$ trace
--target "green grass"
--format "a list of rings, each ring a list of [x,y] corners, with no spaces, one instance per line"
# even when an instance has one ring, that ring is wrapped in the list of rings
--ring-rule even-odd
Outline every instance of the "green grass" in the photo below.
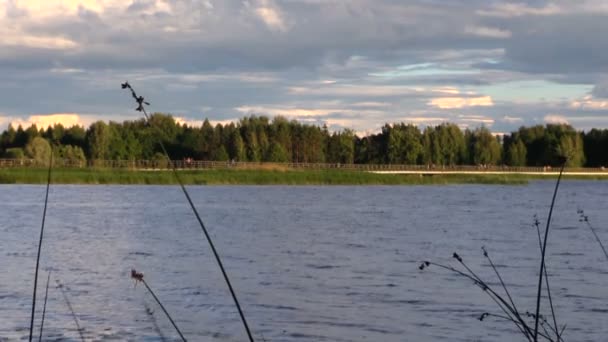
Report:
[[[400,175],[376,174],[354,171],[334,170],[205,170],[191,171],[178,171],[181,178],[185,184],[210,185],[412,185],[435,184],[525,184],[530,177],[515,175]],[[178,184],[171,171],[136,171],[112,169],[99,169],[55,168],[52,173],[52,183],[59,184]],[[46,184],[47,170],[40,168],[6,168],[0,170],[0,184]]]
[[[402,185],[467,184],[526,184],[529,180],[544,179],[553,179],[553,176],[512,174],[506,175],[455,174],[451,175],[402,175],[376,174],[356,171],[336,170],[295,170],[231,169],[215,170],[197,170],[179,171],[180,176],[185,184],[208,185]],[[171,171],[137,171],[114,169],[100,169],[56,168],[52,172],[52,183],[57,184],[156,184],[165,185],[178,184]],[[42,168],[5,168],[0,170],[0,184],[46,184],[47,170]],[[566,176],[567,179],[608,180],[607,176],[596,175],[590,176]]]

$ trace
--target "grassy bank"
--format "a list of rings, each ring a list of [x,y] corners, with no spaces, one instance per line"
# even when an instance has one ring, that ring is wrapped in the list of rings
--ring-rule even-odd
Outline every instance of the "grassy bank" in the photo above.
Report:
[[[377,174],[353,171],[333,170],[200,170],[198,171],[179,171],[181,177],[185,184],[210,185],[381,185],[456,184],[476,183],[474,184],[524,184],[533,177],[517,175],[436,175],[430,176]],[[53,170],[52,183],[57,184],[177,184],[176,180],[171,171],[136,171],[113,169],[82,169],[58,168]],[[0,184],[46,184],[47,169],[29,168],[6,168],[0,170]]]

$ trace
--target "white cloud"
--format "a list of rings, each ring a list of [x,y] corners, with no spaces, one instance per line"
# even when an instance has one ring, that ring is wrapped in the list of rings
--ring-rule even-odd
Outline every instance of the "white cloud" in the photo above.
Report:
[[[416,87],[392,85],[346,85],[337,84],[333,85],[312,87],[300,86],[292,87],[288,88],[288,93],[296,95],[320,95],[343,96],[375,96],[379,97],[386,96],[394,96],[418,93],[422,92],[425,89],[416,88]]]
[[[477,97],[447,97],[435,98],[428,102],[428,105],[442,109],[456,109],[468,107],[485,107],[494,105],[492,98],[489,96],[481,96]]]
[[[465,28],[465,33],[476,36],[488,38],[504,39],[512,37],[512,32],[508,30],[504,30],[497,28],[481,26],[470,26]]]
[[[450,94],[455,95],[460,94],[460,90],[458,88],[452,87],[440,87],[442,88],[437,88],[430,90],[433,92],[439,93]]]
[[[27,33],[19,29],[3,26],[5,27],[0,26],[0,45],[8,48],[16,46],[20,46],[33,48],[50,49],[57,49],[61,50],[70,49],[77,47],[78,43],[65,37],[40,34],[36,35]],[[2,24],[1,19],[0,24]]]
[[[598,100],[594,99],[592,95],[587,95],[581,99],[577,100],[571,102],[570,106],[575,109],[600,110],[608,110],[608,100]]]
[[[450,118],[446,117],[403,117],[399,119],[406,123],[412,123],[417,125],[426,126],[430,126],[439,124],[444,122],[448,122]]]
[[[475,11],[478,15],[486,17],[509,18],[528,16],[538,16],[536,17],[574,14],[578,13],[593,14],[604,13],[608,12],[608,4],[602,0],[584,0],[570,1],[572,0],[558,1],[555,0],[543,6],[537,7],[528,5],[523,2],[498,3],[486,9],[482,9]]]
[[[126,8],[130,5],[130,1],[114,0],[33,0],[11,1],[4,0],[0,2],[0,13],[5,13],[0,18],[0,22],[4,21],[4,23],[12,21],[14,18],[25,23],[32,21],[37,22],[69,17],[77,15],[79,11],[85,10],[101,14],[108,8]],[[11,14],[17,12],[22,16],[15,18]]]
[[[283,32],[287,30],[287,25],[285,21],[284,16],[280,9],[273,1],[269,0],[257,0],[255,4],[253,5],[252,10],[256,17],[259,19],[271,30]]]
[[[219,124],[223,126],[230,125],[228,124],[235,123],[235,124],[240,120],[237,118],[231,118],[233,119],[217,120],[209,120],[211,124],[215,126],[215,125]]]
[[[204,120],[200,120],[194,119],[178,116],[173,116],[174,119],[177,124],[182,125],[186,124],[187,126],[194,127],[202,127]],[[219,124],[223,126],[228,125],[232,123],[236,123],[240,120],[237,118],[231,118],[233,119],[217,120],[209,120],[209,123],[213,126],[217,126],[215,125]]]
[[[559,114],[549,114],[544,117],[544,122],[551,124],[569,124],[569,123],[568,119],[564,116]]]
[[[173,116],[173,117],[175,121],[178,125],[182,125],[186,124],[187,126],[196,127],[201,127],[204,121],[205,120],[196,120],[188,118],[186,118],[178,116]]]
[[[370,108],[375,108],[382,107],[380,108],[386,107],[390,107],[391,105],[391,103],[385,102],[377,102],[370,101],[366,102],[357,102],[352,104],[353,107]]]
[[[75,113],[53,113],[55,114],[50,114],[32,115],[25,119],[19,118],[11,118],[10,123],[16,128],[19,124],[23,127],[28,127],[34,124],[39,128],[46,128],[55,124],[61,124],[66,127],[70,127],[76,125],[84,125],[84,121],[81,116]]]
[[[287,107],[254,106],[241,106],[234,109],[244,114],[265,114],[273,116],[298,117],[311,117],[324,116],[333,113],[342,112],[342,110],[334,109],[313,109],[309,108]]]
[[[501,118],[502,121],[509,123],[519,123],[523,122],[523,118],[519,117],[513,117],[506,115]]]
[[[500,3],[489,9],[478,10],[476,13],[482,16],[497,17],[506,18],[524,16],[532,15],[533,16],[542,16],[555,15],[563,12],[562,8],[554,4],[549,4],[543,7],[533,7],[529,6],[524,3]]]
[[[214,73],[185,73],[175,74],[162,70],[149,70],[144,75],[138,76],[138,80],[164,80],[184,83],[190,85],[204,83],[208,83],[224,81],[232,81],[250,83],[270,83],[278,81],[277,77],[271,73],[263,72],[236,72]]]
[[[495,122],[496,121],[492,118],[487,116],[481,115],[464,115],[460,114],[462,115],[458,115],[458,119],[460,122],[469,123],[475,123],[482,124],[490,126],[494,124]]]

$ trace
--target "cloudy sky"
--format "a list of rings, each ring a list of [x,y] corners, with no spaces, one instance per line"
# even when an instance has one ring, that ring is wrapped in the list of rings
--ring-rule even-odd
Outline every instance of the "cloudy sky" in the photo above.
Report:
[[[351,128],[361,133],[376,131],[383,123],[406,122],[424,126],[449,121],[465,127],[484,125],[495,132],[508,132],[522,125],[567,122],[579,129],[608,128],[608,2],[603,0],[513,1],[477,0],[0,0],[0,130],[13,123],[45,125],[54,122],[88,124],[95,120],[123,120],[139,118],[131,99],[119,86],[126,79],[152,103],[151,111],[168,112],[186,122],[199,123],[206,117],[215,122],[226,122],[250,114],[281,115],[307,122],[326,124],[332,129]]]

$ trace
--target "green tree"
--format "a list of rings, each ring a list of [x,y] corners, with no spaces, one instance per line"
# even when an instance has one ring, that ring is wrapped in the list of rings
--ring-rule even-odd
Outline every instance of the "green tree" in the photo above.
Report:
[[[354,162],[355,144],[355,136],[353,131],[348,129],[341,132],[334,132],[327,140],[328,140],[326,157],[328,162],[334,163],[351,164]]]
[[[25,138],[26,144],[29,143],[36,137],[42,136],[40,132],[35,124],[32,124],[30,127],[25,130],[24,135],[25,133]]]
[[[584,152],[586,160],[586,166],[595,167],[608,166],[608,129],[596,129],[594,128],[583,135],[583,140]]]
[[[15,147],[13,148],[7,148],[5,153],[4,154],[4,158],[13,159],[23,159],[25,158],[25,154],[23,149],[21,148]]]
[[[229,146],[228,152],[230,159],[237,161],[246,161],[246,159],[243,140],[238,129],[234,129],[230,135]]]
[[[387,134],[387,162],[395,164],[406,164],[413,165],[422,161],[423,157],[422,135],[419,129],[415,126],[410,124],[408,125],[402,124],[393,124],[393,126],[385,125],[386,129],[383,129],[383,133]]]
[[[201,133],[199,136],[199,140],[196,152],[203,160],[212,160],[213,151],[216,147],[214,143],[214,129],[208,119],[205,119],[201,128]]]
[[[277,142],[272,142],[269,148],[267,158],[266,156],[267,161],[280,163],[289,162],[287,151],[284,146],[280,144]]]
[[[51,150],[51,146],[47,140],[41,137],[35,137],[31,142],[27,144],[25,149],[26,155],[30,158],[35,160],[38,164],[48,165],[50,160]]]
[[[526,166],[526,153],[527,153],[525,144],[518,138],[508,146],[506,158],[506,164],[510,166]]]
[[[421,157],[422,161],[422,164],[430,165],[435,163],[434,158],[435,157],[434,150],[433,141],[434,131],[432,127],[428,126],[424,129],[422,136],[422,153]]]
[[[501,158],[501,147],[499,142],[486,127],[481,127],[472,132],[472,143],[471,145],[472,149],[471,154],[473,163],[476,165],[494,165],[498,164]]]
[[[517,133],[526,148],[527,154],[526,152],[527,159],[526,164],[529,166],[544,166],[550,164],[548,152],[551,149],[548,145],[549,142],[545,135],[545,127],[541,125],[537,125],[532,127],[521,127]]]
[[[28,137],[28,136],[21,125],[18,125],[17,129],[15,133],[15,138],[13,144],[14,147],[25,147],[25,145],[29,142]]]
[[[280,144],[286,153],[287,162],[292,160],[292,144],[291,129],[288,120],[281,116],[278,116],[273,119],[269,129],[269,140],[270,148],[272,148],[272,144]]]
[[[546,126],[546,138],[548,151],[545,152],[548,156],[548,164],[550,165],[558,163],[559,157],[564,156],[568,158],[567,161],[566,166],[573,167],[581,167],[584,163],[584,152],[582,138],[581,134],[575,130],[572,126],[563,124],[550,124]]]
[[[110,129],[106,123],[102,121],[97,121],[91,125],[87,131],[86,137],[86,141],[88,152],[89,158],[93,160],[102,160],[107,158],[110,154],[109,150],[111,135]]]
[[[75,125],[67,129],[66,129],[60,142],[61,144],[65,145],[69,145],[78,146],[82,148],[85,148],[86,131],[84,127],[79,125]]]
[[[573,167],[583,167],[585,160],[583,149],[583,143],[581,135],[575,132],[574,134],[565,134],[560,137],[558,144],[556,148],[556,154],[559,156],[563,156],[567,157],[566,166]]]
[[[218,161],[225,161],[229,160],[229,156],[227,152],[225,147],[222,145],[220,146],[214,150],[213,155],[213,160]]]
[[[123,126],[115,122],[110,121],[108,125],[108,134],[107,151],[104,157],[105,159],[116,160],[124,160],[129,159],[128,156],[126,141],[125,141],[123,133]]]
[[[85,152],[78,146],[67,145],[59,146],[58,153],[58,158],[70,161],[72,162],[77,161],[86,161]]]
[[[1,133],[0,138],[0,149],[4,149],[12,147],[15,145],[16,135],[17,135],[16,131],[10,122],[6,130]]]

